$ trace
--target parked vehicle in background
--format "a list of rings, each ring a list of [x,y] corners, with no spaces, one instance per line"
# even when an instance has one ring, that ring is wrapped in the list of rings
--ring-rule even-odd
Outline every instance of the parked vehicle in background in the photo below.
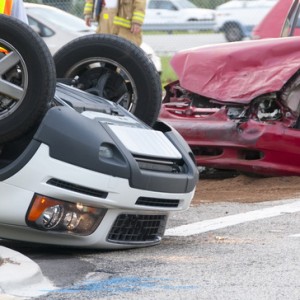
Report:
[[[215,31],[220,32],[224,32],[226,40],[230,42],[239,41],[247,37],[251,36],[252,29],[260,22],[275,4],[276,4],[277,0],[233,0],[217,6],[216,11],[216,22]]]
[[[285,34],[282,30],[285,22],[286,21],[286,17],[291,7],[293,0],[279,0],[276,4],[268,13],[258,25],[254,27],[251,36],[252,39],[275,38]],[[294,29],[293,35],[300,35],[300,20],[298,19],[297,23]]]
[[[86,26],[85,22],[81,19],[55,7],[46,5],[29,3],[24,3],[26,11],[28,17],[29,25],[40,35],[47,45],[52,55],[60,49],[64,45],[74,39],[78,37],[86,35],[95,33],[95,28]]]
[[[182,23],[196,21],[214,21],[215,17],[215,12],[211,9],[200,8],[195,5],[191,2],[187,0],[147,0],[147,5],[144,25],[155,24],[178,23]]]
[[[300,175],[300,57],[299,52],[300,36],[292,36],[299,19],[300,7],[300,0],[294,0],[283,26],[283,33],[285,37],[212,45],[180,51],[172,58],[171,63],[179,79],[166,86],[166,92],[159,118],[178,130],[191,147],[198,166],[210,167],[220,169],[231,169],[247,173],[277,176]]]
[[[46,5],[29,3],[25,3],[24,2],[28,18],[29,24],[43,39],[49,48],[52,55],[54,55],[62,46],[76,38],[89,34],[95,33],[95,28],[86,26],[84,20],[64,11],[54,7]],[[147,54],[154,64],[158,72],[161,73],[162,69],[160,57],[156,55],[153,49],[147,43],[142,43],[141,47]]]

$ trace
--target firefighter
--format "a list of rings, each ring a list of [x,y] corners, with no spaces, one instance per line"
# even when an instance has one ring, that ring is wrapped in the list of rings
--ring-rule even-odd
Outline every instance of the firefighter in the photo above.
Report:
[[[146,4],[146,0],[86,0],[84,11],[85,20],[87,25],[91,27],[91,20],[96,20],[98,23],[97,33],[114,34],[129,40],[139,46],[142,44],[142,30],[141,28],[144,21]]]
[[[16,18],[21,20],[27,24],[28,24],[28,20],[24,6],[23,1],[21,0],[0,0],[0,12],[1,14],[5,14]]]
[[[28,19],[25,10],[24,5],[22,0],[0,0],[0,14],[4,14],[17,18],[21,20],[25,23],[28,24]],[[2,55],[7,53],[7,50],[1,47],[0,46],[0,51],[1,57]]]

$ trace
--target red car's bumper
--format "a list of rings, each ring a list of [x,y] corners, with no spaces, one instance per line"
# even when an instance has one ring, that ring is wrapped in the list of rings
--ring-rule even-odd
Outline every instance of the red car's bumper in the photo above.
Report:
[[[257,121],[251,119],[245,122],[241,122],[228,119],[225,109],[192,109],[180,108],[176,109],[164,103],[160,114],[160,118],[175,128],[180,133],[190,146],[196,158],[197,165],[222,169],[235,169],[245,172],[262,174],[275,176],[300,175],[300,130],[289,127],[293,123],[292,119],[265,122]]]

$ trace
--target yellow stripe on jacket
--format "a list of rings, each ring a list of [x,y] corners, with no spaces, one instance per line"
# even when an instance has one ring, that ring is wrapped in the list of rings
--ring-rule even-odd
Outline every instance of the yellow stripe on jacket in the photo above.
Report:
[[[132,20],[130,20],[117,16],[114,17],[114,19],[113,24],[116,25],[121,26],[127,28],[131,28],[132,24],[132,23],[136,23],[142,25],[144,21],[145,14],[141,12],[134,12],[133,15]]]
[[[5,14],[10,16],[12,11],[13,1],[14,0],[3,0],[1,1],[0,2],[0,12],[1,14]]]

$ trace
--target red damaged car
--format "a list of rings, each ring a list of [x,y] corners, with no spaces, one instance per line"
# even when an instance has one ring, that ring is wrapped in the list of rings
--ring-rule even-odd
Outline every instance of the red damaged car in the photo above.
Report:
[[[178,130],[188,143],[194,153],[198,166],[210,167],[218,169],[231,169],[249,173],[275,176],[288,175],[300,175],[300,37],[291,37],[297,21],[300,8],[300,0],[293,2],[282,31],[290,37],[239,42],[201,47],[178,52],[171,60],[171,64],[180,79],[166,86],[166,94],[160,114],[160,118],[168,123]]]

